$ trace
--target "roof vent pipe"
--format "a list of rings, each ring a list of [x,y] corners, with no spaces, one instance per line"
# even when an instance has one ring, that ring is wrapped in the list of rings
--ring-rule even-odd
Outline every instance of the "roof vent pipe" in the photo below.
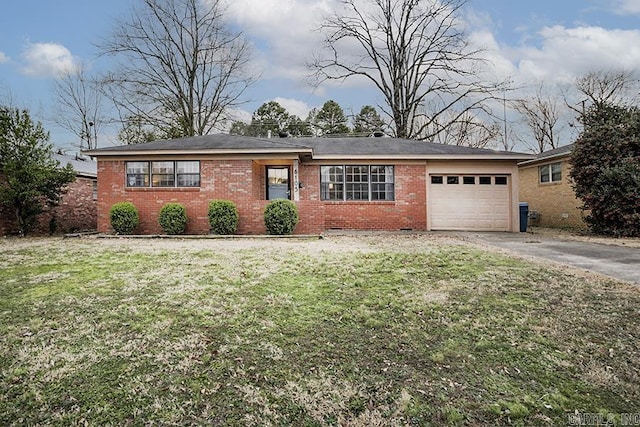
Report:
[[[267,134],[267,138],[270,139],[271,139],[272,135],[272,131],[270,130],[268,130]]]

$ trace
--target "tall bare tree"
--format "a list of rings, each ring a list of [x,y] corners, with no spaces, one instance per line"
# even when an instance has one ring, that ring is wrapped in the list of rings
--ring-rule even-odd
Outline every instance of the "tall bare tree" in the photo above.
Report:
[[[222,0],[141,0],[139,9],[135,9],[129,20],[117,21],[112,37],[101,44],[102,54],[112,55],[120,59],[118,68],[106,76],[107,91],[123,118],[135,117],[158,130],[160,134],[172,137],[200,135],[209,133],[225,120],[229,110],[243,103],[242,98],[245,91],[256,79],[249,74],[250,47],[240,33],[232,31],[225,21]]]
[[[485,148],[492,147],[500,143],[500,139],[502,136],[500,125],[496,122],[488,123],[474,116],[471,112],[467,112],[461,116],[457,112],[453,111],[445,115],[442,120],[446,123],[451,120],[451,116],[457,116],[456,120],[449,122],[442,132],[436,134],[432,141],[448,145],[467,146],[477,148]],[[443,126],[439,122],[436,126]]]
[[[57,125],[71,132],[80,139],[79,149],[85,148],[90,149],[97,148],[99,131],[107,121],[103,114],[104,106],[104,99],[96,81],[89,76],[84,65],[80,65],[74,70],[61,76],[55,81],[54,88],[55,106],[49,118]]]
[[[607,71],[602,70],[598,71],[593,71],[581,76],[576,79],[576,88],[589,104],[600,106],[606,104],[611,104],[618,105],[625,104],[637,98],[639,87],[639,81],[633,77],[631,72],[623,70]],[[581,108],[578,112],[574,106],[574,110],[582,115],[583,112]]]
[[[520,115],[523,123],[529,130],[533,141],[525,138],[520,138],[524,145],[531,149],[534,153],[541,153],[547,150],[558,148],[560,140],[559,132],[561,109],[561,104],[560,100],[550,95],[545,94],[543,85],[540,85],[535,93],[529,97],[516,100],[512,103],[515,109]]]
[[[318,57],[309,64],[319,82],[357,77],[363,78],[374,84],[384,97],[386,105],[384,112],[393,121],[396,137],[430,140],[446,130],[469,112],[490,112],[486,103],[501,84],[489,82],[479,71],[483,63],[481,50],[473,47],[468,40],[459,17],[466,0],[341,0],[344,9],[326,20],[321,27],[325,35],[326,56]]]

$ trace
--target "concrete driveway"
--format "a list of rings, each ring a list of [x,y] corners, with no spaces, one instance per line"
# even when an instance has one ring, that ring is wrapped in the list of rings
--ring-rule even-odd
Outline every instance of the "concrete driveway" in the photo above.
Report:
[[[640,285],[640,249],[631,247],[579,241],[566,239],[561,237],[543,236],[527,233],[470,233],[459,233],[463,238],[510,251],[523,255],[544,259],[598,273],[614,278]]]

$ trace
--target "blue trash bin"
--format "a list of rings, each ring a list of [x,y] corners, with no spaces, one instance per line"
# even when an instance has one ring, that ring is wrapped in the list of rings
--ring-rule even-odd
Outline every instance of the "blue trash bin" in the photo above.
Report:
[[[520,221],[519,219],[520,226],[519,231],[521,232],[525,232],[527,231],[528,221],[528,217],[529,207],[528,203],[524,202],[520,202],[519,205],[519,213]]]

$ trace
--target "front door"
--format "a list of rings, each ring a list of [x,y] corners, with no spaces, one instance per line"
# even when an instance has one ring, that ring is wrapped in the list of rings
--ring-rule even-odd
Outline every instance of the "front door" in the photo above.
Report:
[[[267,166],[267,200],[280,199],[290,199],[290,193],[289,166]]]

